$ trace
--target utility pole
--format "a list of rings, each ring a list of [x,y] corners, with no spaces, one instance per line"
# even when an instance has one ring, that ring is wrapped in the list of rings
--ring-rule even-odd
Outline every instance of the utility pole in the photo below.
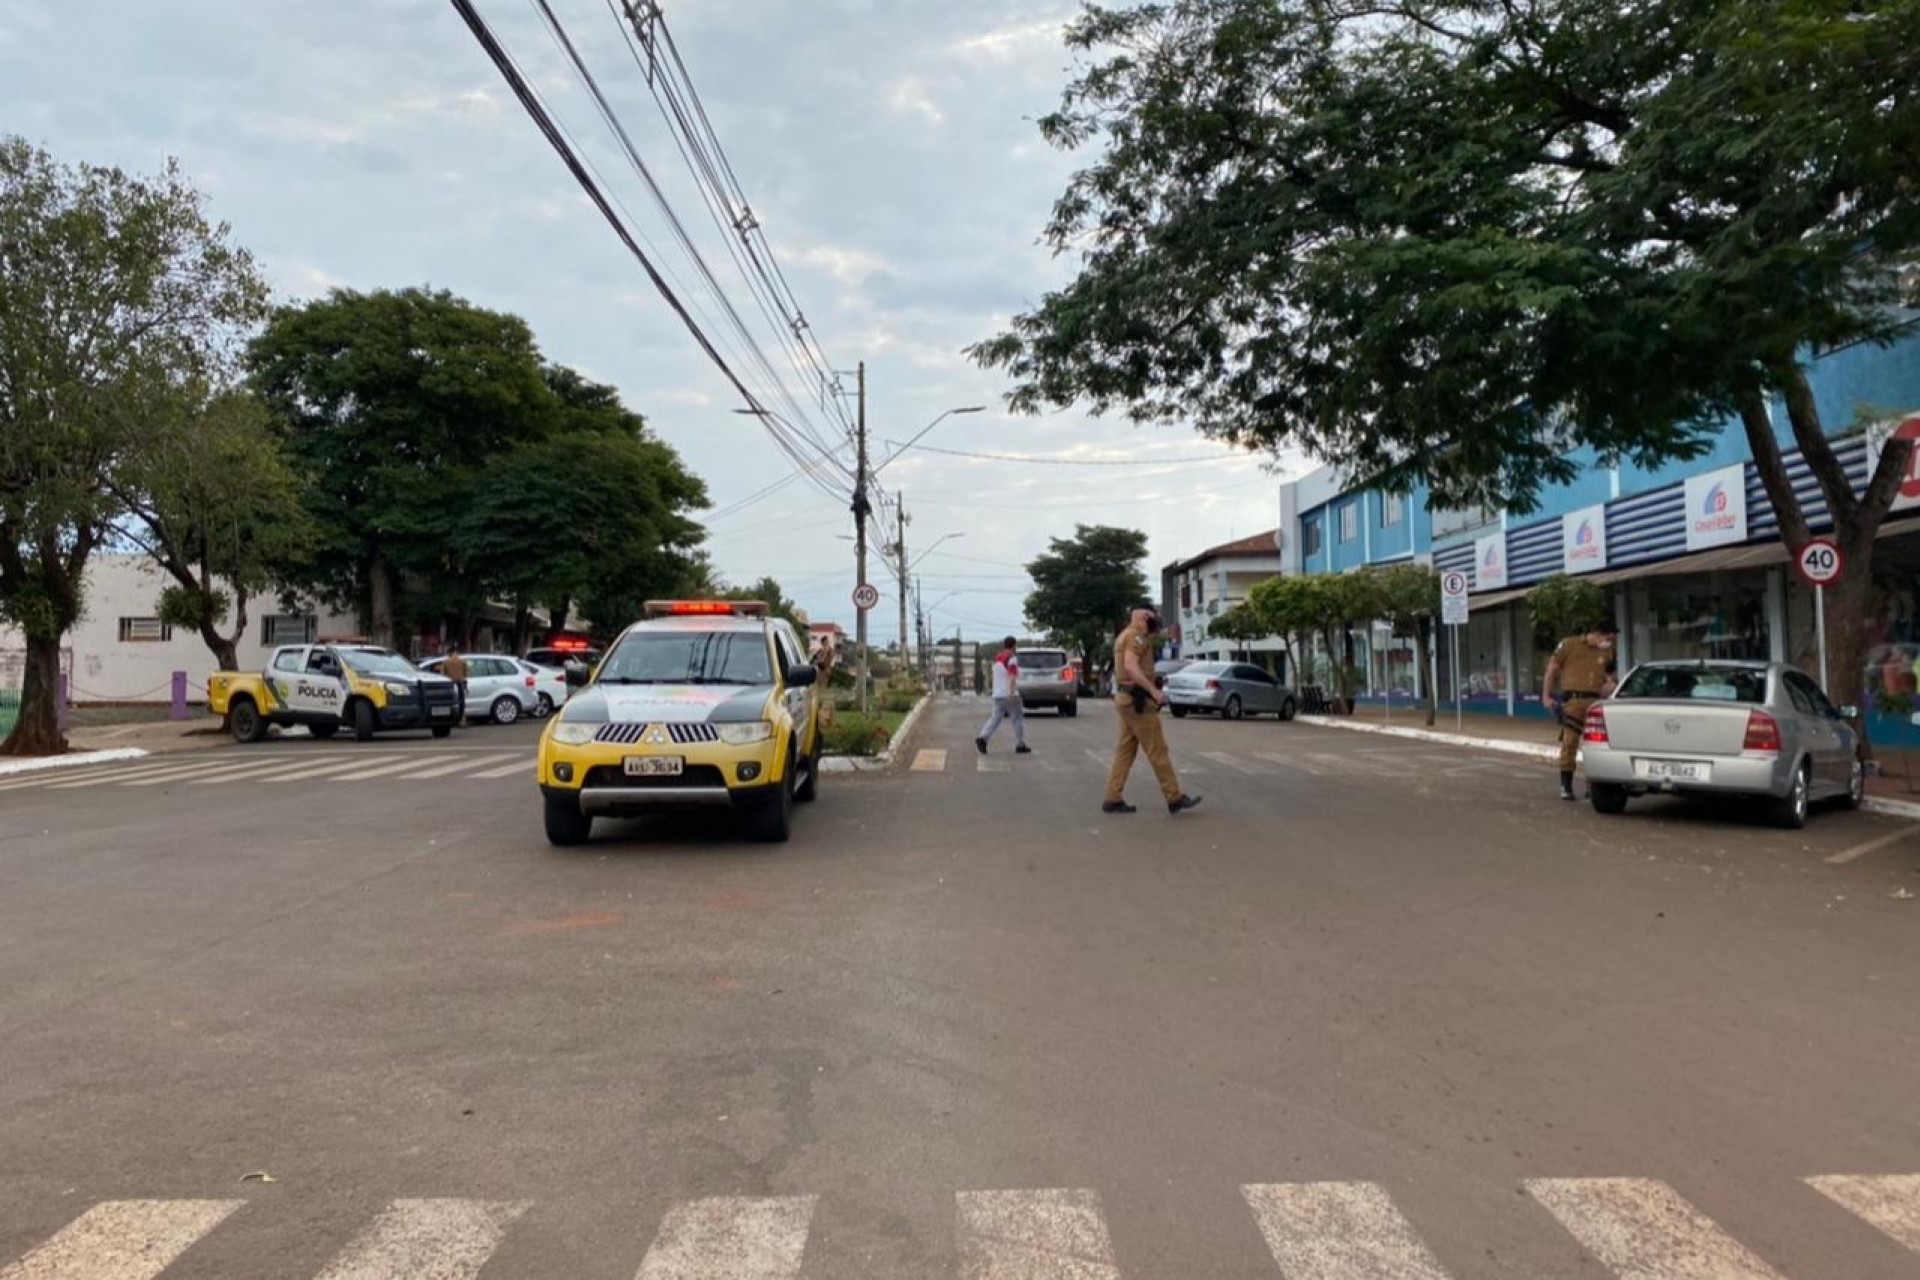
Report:
[[[863,360],[857,367],[857,466],[852,508],[856,521],[856,587],[867,582],[868,564],[867,525],[870,508],[867,490],[868,480],[868,450],[866,416],[866,389]],[[869,711],[868,609],[856,605],[857,685],[858,707],[863,716]]]
[[[908,521],[904,509],[904,493],[898,495],[896,507],[897,519],[897,540],[894,547],[897,568],[896,573],[898,592],[898,627],[900,662],[907,672],[911,674],[912,666],[908,646],[908,607],[907,592],[908,568],[905,538],[905,528]]]

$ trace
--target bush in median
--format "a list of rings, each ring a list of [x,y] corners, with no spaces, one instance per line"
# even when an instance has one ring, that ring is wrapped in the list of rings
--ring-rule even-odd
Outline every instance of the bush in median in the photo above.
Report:
[[[825,746],[828,754],[852,756],[873,756],[885,750],[891,737],[891,731],[875,717],[852,711],[845,711],[835,717],[825,730]]]

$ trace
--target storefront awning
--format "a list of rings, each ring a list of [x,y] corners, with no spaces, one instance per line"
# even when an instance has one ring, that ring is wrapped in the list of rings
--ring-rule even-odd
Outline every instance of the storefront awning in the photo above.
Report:
[[[1640,578],[1770,567],[1789,563],[1791,559],[1784,542],[1774,541],[1762,544],[1723,548],[1700,552],[1668,560],[1595,573],[1587,576],[1587,580],[1599,585],[1608,585]],[[1876,535],[1876,541],[1920,531],[1920,518],[1907,518],[1885,522]]]
[[[1532,588],[1515,588],[1489,592],[1484,594],[1471,596],[1469,602],[1469,611],[1477,611],[1487,608],[1495,607],[1525,598]]]

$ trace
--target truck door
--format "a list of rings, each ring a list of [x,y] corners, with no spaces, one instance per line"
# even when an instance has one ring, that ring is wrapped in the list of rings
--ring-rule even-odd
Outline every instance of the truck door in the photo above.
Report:
[[[346,673],[338,657],[330,649],[316,646],[309,651],[305,670],[295,682],[292,709],[303,716],[341,718],[346,703],[347,689]]]
[[[294,705],[297,684],[305,670],[308,653],[307,646],[287,646],[275,650],[264,678],[272,701],[277,709],[291,709]]]

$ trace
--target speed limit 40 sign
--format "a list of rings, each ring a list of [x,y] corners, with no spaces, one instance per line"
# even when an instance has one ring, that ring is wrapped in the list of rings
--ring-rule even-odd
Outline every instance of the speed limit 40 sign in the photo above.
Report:
[[[1831,538],[1813,538],[1805,544],[1796,559],[1796,569],[1803,580],[1812,586],[1821,587],[1834,584],[1842,577],[1844,570],[1844,558],[1837,544]]]
[[[856,587],[852,594],[852,601],[858,610],[865,611],[871,610],[878,604],[880,597],[879,591],[871,584],[863,582]]]

